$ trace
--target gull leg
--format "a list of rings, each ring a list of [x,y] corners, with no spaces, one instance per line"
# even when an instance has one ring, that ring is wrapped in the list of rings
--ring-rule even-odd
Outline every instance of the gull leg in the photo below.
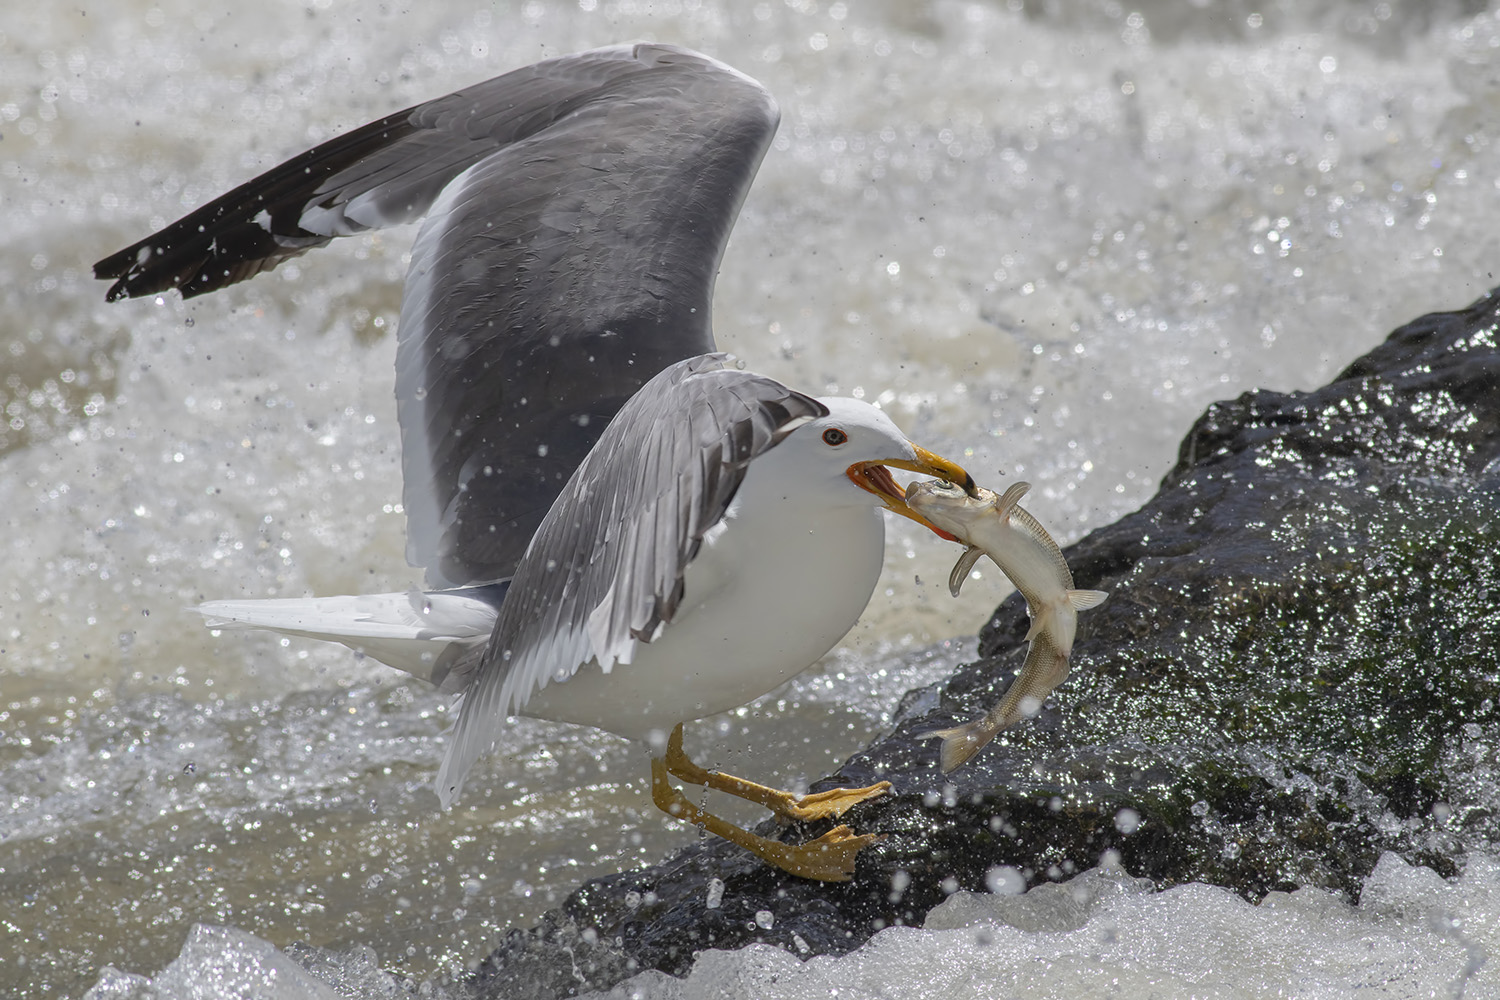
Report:
[[[756,835],[694,805],[672,784],[666,762],[660,758],[652,758],[652,795],[654,804],[670,816],[694,824],[751,852],[771,864],[797,876],[820,881],[847,881],[852,876],[858,851],[883,837],[879,835],[854,835],[848,826],[840,826],[813,841],[800,845],[790,845]]]
[[[806,821],[839,817],[853,805],[882,796],[893,786],[886,780],[860,789],[839,788],[800,797],[721,772],[707,770],[693,762],[682,749],[683,725],[679,723],[670,736],[663,765],[670,774],[684,781],[727,793],[764,806],[783,819],[794,821]]]

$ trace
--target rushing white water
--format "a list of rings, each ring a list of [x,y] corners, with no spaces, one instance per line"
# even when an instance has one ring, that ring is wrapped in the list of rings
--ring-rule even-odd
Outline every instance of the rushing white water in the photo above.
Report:
[[[1254,387],[1311,388],[1415,314],[1464,304],[1494,283],[1500,169],[1491,150],[1500,23],[1466,3],[948,2],[468,2],[411,6],[130,0],[106,5],[12,4],[0,22],[0,721],[0,985],[22,997],[82,992],[106,965],[154,975],[179,953],[193,923],[230,925],[274,944],[369,945],[381,965],[422,979],[474,962],[506,927],[524,926],[588,875],[651,861],[691,837],[650,809],[639,752],[605,735],[520,722],[475,775],[459,809],[440,815],[430,790],[448,703],[338,649],[205,631],[181,608],[207,598],[342,593],[407,587],[391,377],[395,318],[411,230],[355,238],[208,299],[105,304],[90,263],[335,131],[548,55],[639,37],[694,45],[762,79],[780,98],[784,123],[739,222],[717,289],[719,343],[797,387],[877,399],[915,439],[998,484],[1019,475],[1034,483],[1029,506],[1065,542],[1148,498],[1190,422],[1208,402]],[[974,630],[1003,587],[971,584],[957,603],[942,588],[953,550],[892,524],[886,583],[844,648],[818,671],[745,713],[700,725],[692,738],[707,757],[790,785],[824,772],[884,724],[902,689],[940,675],[963,647],[939,647],[929,665],[901,669],[893,654]],[[1129,898],[1168,937],[1187,939],[1194,917],[1169,894]],[[1492,926],[1500,909],[1481,893],[1468,918]],[[1179,975],[1145,958],[1143,977]],[[1280,934],[1245,917],[1244,935]]]
[[[1337,1000],[1489,997],[1500,995],[1500,966],[1487,958],[1500,949],[1500,864],[1481,856],[1451,883],[1388,853],[1366,880],[1358,907],[1316,889],[1272,893],[1255,906],[1220,888],[1191,883],[1156,893],[1148,880],[1132,878],[1113,866],[1086,871],[1065,884],[1046,884],[1023,894],[1007,894],[1003,875],[995,879],[997,894],[956,893],[929,914],[924,928],[887,927],[850,955],[805,959],[769,945],[703,953],[685,980],[649,971],[587,1000],[807,1000],[836,997],[936,1000],[1000,997],[1056,998],[1137,997],[1155,1000],[1263,1000],[1274,997]],[[401,995],[366,951],[333,956],[312,974],[264,941],[228,928],[194,926],[179,956],[155,978],[108,969],[89,996],[91,1000],[122,996],[199,997],[336,997],[332,985],[354,990],[341,995],[368,997]],[[204,982],[218,986],[214,993],[197,991]]]
[[[1364,998],[1486,997],[1500,995],[1500,970],[1483,960],[1500,946],[1500,925],[1492,918],[1500,901],[1500,866],[1483,858],[1452,884],[1387,854],[1367,880],[1358,908],[1313,889],[1271,894],[1256,907],[1220,888],[1191,884],[1154,894],[1150,884],[1109,868],[1089,871],[1063,885],[1043,885],[1021,895],[957,893],[930,913],[924,929],[888,928],[848,956],[803,961],[780,949],[757,945],[734,953],[708,952],[683,982],[655,972],[640,975],[607,994],[619,1000],[685,1000],[711,997],[732,1000],[806,1000],[816,997],[899,997],[919,1000],[970,997],[1086,998],[1121,997],[1244,1000],[1285,997],[1325,1000]]]

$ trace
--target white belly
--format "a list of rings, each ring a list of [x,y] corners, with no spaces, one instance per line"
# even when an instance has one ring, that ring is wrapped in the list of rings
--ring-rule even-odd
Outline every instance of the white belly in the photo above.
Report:
[[[806,669],[839,641],[861,614],[877,581],[883,561],[884,527],[881,511],[867,504],[778,513],[776,530],[757,530],[760,526],[741,517],[729,519],[722,533],[705,545],[685,575],[685,598],[676,616],[653,642],[637,644],[632,662],[616,665],[607,675],[592,661],[566,681],[553,683],[534,693],[522,711],[526,716],[594,726],[634,739],[646,739],[654,730],[665,733],[677,724],[736,708],[772,690]]]

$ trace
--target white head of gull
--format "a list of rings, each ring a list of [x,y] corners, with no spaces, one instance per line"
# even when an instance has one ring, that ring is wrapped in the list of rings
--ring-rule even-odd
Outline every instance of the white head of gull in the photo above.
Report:
[[[213,628],[257,628],[338,641],[464,696],[436,787],[445,808],[511,714],[596,726],[651,745],[654,803],[798,875],[831,881],[850,878],[858,851],[877,838],[841,827],[800,846],[757,836],[694,805],[671,783],[672,776],[749,799],[792,821],[841,816],[850,806],[883,794],[889,783],[799,797],[695,765],[682,751],[682,723],[744,705],[804,670],[842,638],[870,599],[883,559],[882,507],[923,523],[885,467],[917,471],[975,490],[965,470],[910,443],[882,411],[855,399],[814,399],[714,354],[709,315],[713,281],[728,233],[779,119],[772,97],[755,81],[703,55],[666,45],[615,46],[538,63],[355,129],[294,158],[94,266],[113,300],[178,288],[186,298],[242,281],[336,237],[423,218],[404,290],[396,375],[410,563],[426,569],[430,592],[214,603],[199,607]]]

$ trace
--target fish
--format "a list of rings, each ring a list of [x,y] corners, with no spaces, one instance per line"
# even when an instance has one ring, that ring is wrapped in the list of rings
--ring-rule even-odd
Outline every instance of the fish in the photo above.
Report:
[[[1077,612],[1099,606],[1109,596],[1106,591],[1076,589],[1067,562],[1046,529],[1018,502],[1030,489],[1030,483],[1018,482],[1001,494],[979,487],[976,498],[940,480],[916,482],[905,490],[908,504],[934,525],[950,533],[967,546],[950,573],[949,590],[956,597],[978,559],[987,554],[1026,599],[1030,624],[1026,639],[1030,644],[1021,672],[995,707],[981,718],[959,726],[926,733],[926,737],[941,738],[940,767],[948,774],[970,759],[1000,731],[1038,712],[1046,696],[1067,677],[1077,625]]]

